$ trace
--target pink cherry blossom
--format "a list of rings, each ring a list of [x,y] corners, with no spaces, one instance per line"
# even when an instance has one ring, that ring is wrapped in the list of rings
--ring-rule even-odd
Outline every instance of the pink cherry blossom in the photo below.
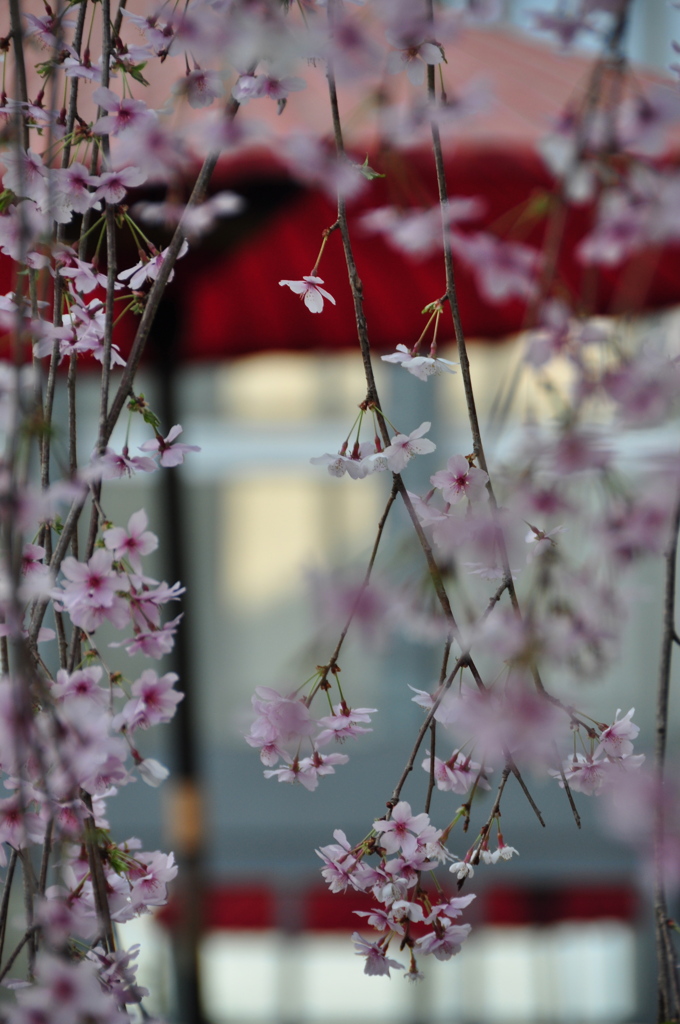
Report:
[[[55,194],[55,205],[69,212],[70,221],[70,211],[83,213],[95,205],[96,201],[92,188],[101,184],[98,176],[90,174],[86,166],[76,161],[66,168],[55,168],[50,173],[50,178]]]
[[[447,960],[461,951],[462,944],[470,934],[471,928],[470,924],[452,924],[444,917],[435,921],[435,930],[416,940],[416,946],[419,952],[425,955],[432,954],[439,960]]]
[[[431,441],[422,437],[430,430],[431,422],[425,422],[408,435],[398,434],[392,438],[392,443],[385,449],[384,453],[389,469],[394,473],[400,473],[406,466],[408,462],[414,455],[430,453],[436,449],[436,445]]]
[[[129,620],[129,611],[127,602],[117,595],[130,589],[129,579],[113,569],[113,553],[99,548],[87,563],[81,563],[71,556],[64,559],[61,569],[66,579],[62,588],[55,589],[54,597],[70,616],[73,623],[90,632],[96,630],[107,618],[120,628]]]
[[[47,172],[41,156],[31,150],[25,151],[17,151],[10,149],[4,149],[2,155],[2,161],[6,169],[2,179],[4,188],[12,190],[16,195],[34,200],[40,208],[47,198]]]
[[[56,681],[51,687],[52,694],[56,700],[61,701],[71,698],[78,698],[87,697],[100,707],[106,707],[110,699],[109,692],[99,685],[103,669],[99,666],[93,666],[70,673],[62,669],[57,672]]]
[[[335,305],[335,299],[324,289],[318,286],[324,284],[323,279],[315,276],[304,276],[302,280],[298,281],[294,280],[283,280],[279,281],[279,285],[288,287],[296,294],[300,295],[303,299],[306,306],[313,313],[319,313],[323,311],[324,299],[328,299],[331,303]]]
[[[195,445],[188,445],[174,441],[182,432],[183,427],[176,425],[171,428],[169,434],[165,438],[157,434],[155,438],[145,442],[138,447],[142,451],[160,453],[160,465],[166,467],[174,467],[183,463],[185,454],[191,451],[201,451],[200,447]]]
[[[246,739],[250,746],[262,747],[299,740],[311,735],[316,730],[316,723],[311,717],[308,707],[304,702],[293,697],[285,697],[272,688],[258,686],[252,699],[253,708],[258,714]]]
[[[127,875],[132,885],[130,894],[134,907],[163,905],[167,898],[167,883],[176,877],[178,870],[173,853],[167,854],[160,851],[155,851],[151,853],[141,853],[135,859]]]
[[[134,291],[139,290],[146,281],[156,281],[168,253],[168,248],[156,254],[150,259],[144,258],[133,267],[120,272],[117,277],[119,281],[128,282],[130,288]],[[176,258],[182,258],[187,252],[189,247],[186,238],[182,244]],[[168,277],[168,281],[172,281],[174,277],[174,268]]]
[[[431,484],[441,490],[445,501],[451,504],[456,504],[466,496],[469,500],[481,498],[486,493],[486,485],[488,481],[488,476],[486,472],[471,466],[467,458],[462,455],[455,455],[447,461],[447,470],[438,472],[431,477]]]
[[[486,777],[486,773],[481,771],[483,766],[456,750],[446,762],[435,756],[434,761],[434,778],[438,790],[466,794],[474,781],[479,789],[491,789]],[[422,768],[429,773],[432,769],[432,758],[429,753],[422,763]]]
[[[330,475],[340,477],[346,473],[353,479],[362,479],[374,472],[383,471],[388,467],[384,451],[376,449],[376,445],[372,442],[362,442],[354,445],[349,455],[347,451],[347,444],[343,445],[339,453],[335,455],[328,453],[321,456],[311,458],[310,463],[316,465],[325,465]]]
[[[596,759],[602,752],[611,758],[628,758],[633,752],[633,745],[631,741],[638,736],[640,729],[632,720],[635,709],[631,708],[625,716],[620,719],[621,709],[617,709],[614,723],[602,731],[599,744],[594,754]]]
[[[142,184],[146,179],[147,175],[145,171],[133,166],[125,166],[114,170],[102,172],[99,176],[99,185],[94,192],[94,199],[103,199],[110,204],[118,204],[123,200],[128,190]]]
[[[92,467],[95,471],[101,466],[101,474],[104,479],[120,478],[126,475],[130,476],[137,471],[146,472],[153,472],[158,469],[158,465],[152,458],[144,456],[130,456],[126,445],[120,455],[110,448],[106,449],[100,460],[94,462]]]
[[[492,303],[504,303],[513,298],[530,299],[536,292],[536,273],[541,261],[539,251],[522,243],[502,241],[490,233],[479,232],[474,234],[452,235],[451,242],[454,253],[467,265],[475,276],[476,283],[483,296]]]
[[[115,136],[131,128],[137,127],[142,120],[156,118],[154,112],[150,110],[145,102],[129,98],[121,99],[111,90],[102,86],[94,91],[92,98],[101,108],[109,112],[107,116],[102,116],[92,125],[93,134],[110,135]]]
[[[146,512],[142,509],[131,516],[128,522],[127,530],[115,526],[104,533],[104,542],[107,549],[113,552],[117,559],[127,558],[135,572],[142,573],[141,556],[147,555],[158,548],[158,539],[156,535],[146,530],[148,519]]]
[[[380,944],[364,939],[359,933],[355,932],[352,937],[357,955],[364,956],[366,960],[364,967],[364,973],[371,976],[379,976],[383,975],[390,976],[390,969],[404,970],[403,965],[393,959],[387,957],[385,951]]]
[[[325,754],[315,751],[313,755],[299,761],[299,770],[294,781],[300,781],[310,791],[316,788],[320,777],[335,773],[335,765],[348,763],[349,757],[339,753]],[[280,775],[278,781],[283,781]],[[265,777],[270,773],[265,772]]]
[[[183,617],[183,612],[177,617],[161,626],[155,626],[148,622],[149,628],[136,627],[134,636],[124,641],[110,643],[109,647],[123,647],[130,656],[139,653],[155,659],[160,659],[171,652],[174,646],[177,629]]]
[[[98,287],[106,287],[107,280],[106,275],[97,272],[91,264],[72,256],[67,263],[61,263],[58,268],[58,272],[61,277],[68,279],[72,282],[72,287],[82,294],[87,294]]]
[[[445,62],[443,49],[440,43],[425,40],[421,34],[425,30],[423,26],[410,26],[405,30],[387,33],[389,42],[399,49],[389,54],[387,64],[387,73],[394,74],[406,69],[410,83],[415,86],[421,86],[425,82],[426,65],[437,65]]]
[[[304,89],[308,86],[303,79],[292,76],[286,76],[279,78],[273,76],[244,74],[240,76],[232,90],[232,96],[242,104],[251,99],[267,97],[279,102],[286,99],[291,92],[299,91]]]
[[[452,367],[456,364],[435,355],[425,356],[414,356],[406,346],[399,344],[395,353],[381,357],[383,361],[400,364],[405,369],[413,375],[424,381],[431,376],[440,374],[444,372],[451,373],[457,372]]]
[[[352,853],[352,848],[344,832],[338,829],[334,831],[333,835],[337,842],[321,848],[315,851],[322,860],[325,866],[321,873],[332,892],[344,892],[350,886],[355,886],[356,870],[360,862]]]
[[[374,708],[363,708],[351,709],[346,704],[342,703],[333,707],[333,715],[319,719],[318,724],[323,727],[321,731],[316,738],[316,744],[322,745],[332,739],[342,741],[349,737],[355,737],[373,731],[364,724],[370,722],[370,715],[378,711]]]
[[[491,852],[488,847],[482,846],[481,857],[485,864],[495,864],[502,860],[510,860],[514,854],[519,856],[519,852],[515,848],[505,844],[502,834],[499,831],[497,839],[497,849]]]
[[[389,855],[395,853],[405,845],[411,845],[412,838],[419,835],[430,827],[430,820],[428,815],[424,813],[412,816],[410,804],[401,800],[393,809],[389,820],[380,820],[372,822],[374,830],[380,833],[379,840],[380,844]]]
[[[159,677],[154,670],[146,670],[132,686],[131,690],[133,697],[126,704],[122,712],[113,719],[112,727],[116,729],[124,728],[132,732],[138,728],[147,729],[155,725],[171,721],[175,714],[177,706],[185,696],[173,689],[178,678],[176,674],[171,672]]]
[[[276,769],[268,769],[263,772],[265,778],[278,778],[278,782],[298,783],[302,784],[308,791],[312,791],[316,789],[318,785],[318,773],[310,759],[304,759],[301,761],[295,758],[292,762]]]
[[[556,547],[555,536],[566,531],[567,528],[561,524],[555,527],[549,532],[541,530],[530,524],[530,528],[525,537],[525,542],[531,546],[527,555],[527,562],[531,562],[536,558],[546,553]]]
[[[190,106],[194,109],[199,109],[209,106],[217,98],[223,95],[224,89],[220,76],[217,72],[197,67],[192,71],[187,69],[185,77],[177,83],[176,90],[178,95],[185,96]]]

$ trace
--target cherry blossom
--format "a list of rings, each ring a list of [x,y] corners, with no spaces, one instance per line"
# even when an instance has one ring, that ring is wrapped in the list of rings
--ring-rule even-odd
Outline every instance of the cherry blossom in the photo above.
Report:
[[[253,708],[258,714],[245,740],[253,747],[268,747],[272,745],[297,740],[311,735],[316,730],[316,723],[311,717],[308,707],[300,700],[290,697],[285,697],[273,689],[266,687],[257,687],[252,700]]]
[[[321,873],[332,892],[340,892],[355,884],[356,870],[359,864],[358,859],[353,855],[351,847],[344,832],[338,829],[332,833],[337,842],[321,848],[314,852],[321,858],[325,865]]]
[[[395,74],[405,70],[412,85],[421,86],[425,81],[426,65],[435,66],[445,61],[444,51],[440,43],[424,39],[419,33],[424,30],[414,25],[400,32],[388,32],[387,37],[389,42],[398,49],[388,55],[387,68],[388,73]]]
[[[559,534],[565,532],[566,527],[561,524],[555,527],[549,532],[545,532],[530,524],[530,530],[526,535],[525,540],[531,547],[527,555],[527,562],[531,562],[535,558],[542,555],[556,547],[554,537]]]
[[[93,666],[70,673],[62,669],[57,672],[56,681],[51,688],[55,699],[61,701],[71,698],[88,697],[101,707],[106,707],[109,702],[109,692],[99,685],[103,669],[99,666]]]
[[[160,465],[166,467],[173,467],[183,464],[185,454],[191,451],[201,451],[200,447],[195,445],[187,445],[174,440],[182,433],[183,428],[179,425],[174,425],[165,438],[158,434],[154,439],[145,442],[139,446],[141,451],[150,452],[158,452],[160,456]]]
[[[62,278],[71,279],[72,287],[82,294],[87,294],[98,287],[106,286],[106,276],[97,272],[91,264],[72,256],[68,259],[68,263],[64,262],[59,265],[57,271]]]
[[[141,777],[145,783],[153,788],[157,788],[169,777],[170,773],[168,769],[154,758],[141,758],[135,757],[135,761]]]
[[[232,90],[232,94],[240,103],[244,103],[251,99],[267,97],[279,103],[286,100],[290,93],[304,89],[308,86],[303,79],[293,76],[285,76],[281,78],[264,75],[253,75],[245,74],[240,76]]]
[[[434,931],[417,939],[416,945],[419,952],[423,954],[431,954],[440,960],[446,960],[460,952],[462,944],[469,935],[472,927],[468,924],[451,924],[445,917],[436,921]]]
[[[455,749],[450,758],[445,761],[435,756],[434,761],[434,777],[438,790],[449,791],[461,794],[467,793],[473,783],[480,788],[489,790],[490,786],[487,780],[481,764],[473,761]],[[428,755],[422,762],[423,769],[429,773],[432,769],[432,758],[428,751]]]
[[[74,624],[92,632],[108,619],[120,628],[129,620],[128,604],[118,594],[129,590],[130,584],[127,578],[116,571],[113,566],[113,556],[111,552],[101,549],[96,551],[87,563],[81,563],[71,556],[64,559],[61,569],[66,579],[62,588],[56,588],[53,595],[69,614]]]
[[[380,833],[380,843],[388,854],[395,853],[405,845],[411,847],[413,837],[421,835],[425,830],[430,828],[430,820],[428,815],[424,813],[412,816],[410,804],[401,800],[393,809],[390,820],[381,820],[373,822],[373,828]]]
[[[505,844],[502,834],[499,832],[497,838],[497,848],[494,852],[483,846],[481,852],[481,857],[485,864],[496,864],[500,860],[510,860],[513,855],[519,855],[518,851],[514,848]]]
[[[127,558],[133,569],[140,574],[142,570],[141,557],[147,555],[158,548],[158,537],[146,529],[148,525],[148,517],[143,509],[130,516],[127,529],[113,527],[105,532],[104,541],[106,548],[114,553],[118,559]]]
[[[288,287],[296,294],[300,295],[303,299],[306,306],[313,313],[318,313],[322,312],[325,298],[335,305],[335,300],[324,288],[318,287],[325,282],[321,278],[314,276],[304,276],[301,281],[287,280],[283,280],[279,281],[279,285]]]
[[[390,445],[385,449],[384,454],[389,469],[394,473],[401,473],[411,458],[415,455],[430,453],[436,449],[436,445],[422,436],[430,430],[431,422],[424,422],[408,435],[398,434],[393,437]]]
[[[121,99],[111,90],[102,86],[94,91],[91,98],[103,109],[109,113],[99,118],[92,126],[92,131],[96,134],[115,136],[131,128],[138,127],[141,121],[156,118],[154,114],[143,101],[129,98]]]
[[[355,737],[373,731],[364,724],[370,722],[370,715],[377,712],[376,708],[363,708],[351,709],[342,703],[333,707],[333,715],[320,718],[317,723],[322,726],[322,731],[316,736],[316,743],[322,745],[332,739],[340,741],[350,737]]]
[[[112,728],[133,731],[138,728],[147,729],[157,724],[166,723],[173,719],[177,706],[185,696],[173,689],[178,678],[176,674],[171,672],[159,677],[154,670],[146,670],[133,684],[131,690],[133,697],[128,701],[119,715],[115,716],[112,722]]]
[[[380,944],[370,942],[362,937],[359,933],[355,932],[351,938],[354,943],[356,954],[365,957],[364,973],[371,976],[390,975],[390,969],[404,970],[403,965],[393,959],[387,957],[385,951]]]
[[[621,709],[617,710],[614,723],[602,731],[600,738],[600,742],[594,754],[595,759],[600,753],[604,753],[610,758],[628,758],[633,752],[633,745],[631,741],[637,737],[640,731],[638,726],[631,721],[635,709],[631,708],[627,714],[620,720]]]
[[[535,273],[540,263],[540,255],[538,251],[522,243],[502,241],[489,233],[478,232],[459,236],[452,235],[451,242],[454,252],[472,271],[482,295],[489,301],[495,303],[504,303],[512,298],[529,299],[536,293]]]
[[[3,178],[3,185],[5,189],[11,189],[16,195],[34,200],[40,206],[47,200],[47,170],[40,155],[30,150],[17,153],[11,150],[4,150],[2,154],[2,162],[6,168]]]
[[[144,258],[134,266],[118,273],[118,281],[127,281],[132,291],[137,290],[148,280],[153,282],[157,279],[168,253],[168,248],[156,254],[149,259]],[[188,250],[188,243],[185,238],[180,248],[178,258],[184,256]],[[171,281],[174,277],[174,269],[167,280]]]
[[[346,444],[337,455],[327,453],[321,456],[311,458],[310,463],[317,465],[325,465],[330,475],[340,477],[346,473],[353,479],[362,479],[374,472],[381,471],[387,469],[387,460],[384,451],[377,449],[373,442],[363,442],[355,444],[348,456]]]
[[[382,361],[400,364],[405,369],[413,375],[424,381],[433,375],[438,375],[444,372],[451,373],[457,372],[450,367],[457,365],[450,361],[434,355],[426,356],[416,356],[411,353],[406,346],[399,344],[395,353],[381,356]]]
[[[137,471],[146,472],[153,472],[158,469],[158,465],[152,458],[144,456],[130,456],[126,445],[120,455],[110,448],[106,449],[100,460],[94,462],[93,467],[96,471],[100,466],[102,477],[110,479],[130,476]]]
[[[147,173],[137,167],[125,166],[118,169],[102,172],[99,176],[99,184],[94,193],[94,200],[103,199],[110,204],[120,203],[124,198],[128,190],[142,184],[147,178]]]
[[[489,474],[470,465],[469,459],[462,455],[455,455],[447,461],[447,470],[438,472],[431,477],[431,482],[433,486],[441,490],[444,498],[450,504],[456,504],[465,497],[471,500],[480,498],[486,494],[486,486]]]
[[[210,105],[216,99],[223,95],[224,89],[220,76],[217,72],[196,67],[191,71],[187,70],[185,78],[179,82],[176,88],[178,95],[185,96],[190,106],[195,109],[200,109]]]

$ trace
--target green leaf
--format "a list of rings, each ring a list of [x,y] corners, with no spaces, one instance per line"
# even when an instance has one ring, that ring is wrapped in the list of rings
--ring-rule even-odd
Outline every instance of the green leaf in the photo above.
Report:
[[[528,200],[516,223],[532,222],[539,221],[548,216],[553,200],[553,195],[546,190],[541,190],[533,193]]]
[[[6,189],[0,193],[0,213],[4,213],[15,200],[16,198],[15,194],[11,189]]]
[[[121,69],[125,71],[136,81],[145,86],[149,86],[149,83],[142,74],[142,70],[146,67],[146,61],[133,66],[125,66],[121,65]]]
[[[155,431],[159,431],[160,427],[160,420],[156,414],[148,407],[143,413],[143,418],[146,423],[152,426]]]
[[[367,155],[363,164],[363,165],[355,164],[354,165],[366,179],[370,181],[376,178],[385,178],[386,175],[378,172],[369,166],[368,161],[368,155]]]

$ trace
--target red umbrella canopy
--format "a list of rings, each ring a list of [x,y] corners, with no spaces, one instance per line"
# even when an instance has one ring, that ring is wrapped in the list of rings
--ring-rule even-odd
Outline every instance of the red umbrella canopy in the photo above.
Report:
[[[284,194],[282,204],[252,229],[247,237],[219,249],[195,253],[192,261],[179,266],[173,292],[182,320],[180,351],[184,358],[214,358],[263,350],[338,349],[356,344],[354,315],[340,236],[331,234],[318,273],[337,305],[326,303],[320,316],[311,315],[301,300],[277,282],[311,274],[324,229],[335,223],[335,205],[319,190],[299,189],[285,195],[285,180],[267,175],[261,166],[242,187],[246,195],[256,186],[271,197]],[[376,350],[393,350],[397,344],[413,345],[424,327],[423,307],[445,294],[443,261],[439,252],[426,258],[410,258],[364,227],[361,216],[374,206],[390,202],[389,179],[373,182],[368,196],[349,209],[357,268],[363,283],[370,337]],[[593,206],[582,206],[568,211],[557,270],[561,289],[576,297],[590,281],[594,297],[591,311],[601,313],[665,306],[680,302],[680,264],[673,248],[642,252],[618,266],[595,275],[576,256],[577,245],[593,224]],[[538,206],[556,185],[534,152],[487,146],[459,150],[448,160],[447,175],[454,196],[483,197],[483,214],[474,221],[475,228],[518,222],[528,200]],[[494,303],[481,293],[475,275],[465,261],[454,257],[462,322],[468,336],[500,338],[527,326],[527,300],[516,297]],[[434,171],[425,153],[410,153],[406,159],[408,170],[435,197]],[[522,242],[540,248],[545,232],[545,217],[522,229]]]
[[[307,72],[308,89],[292,95],[282,118],[269,109],[274,132],[282,136],[277,143],[221,162],[215,184],[243,193],[248,205],[239,223],[231,221],[178,269],[174,295],[182,323],[180,348],[183,358],[211,358],[269,349],[338,349],[356,344],[354,315],[339,234],[331,235],[317,273],[337,304],[326,303],[320,316],[313,315],[280,280],[299,280],[313,269],[323,233],[336,219],[336,205],[322,183],[300,184],[285,155],[284,133],[301,127],[328,131],[328,110],[320,68]],[[480,231],[542,250],[552,202],[560,189],[537,148],[563,112],[577,110],[589,88],[593,60],[582,56],[564,55],[511,32],[486,29],[464,32],[447,45],[447,83],[452,106],[480,108],[474,116],[457,119],[444,135],[446,172],[450,197],[478,199],[477,210],[460,228],[460,242],[454,253],[463,327],[469,335],[497,339],[528,325],[527,296],[480,284],[480,274],[465,250]],[[366,213],[388,206],[404,212],[426,211],[438,202],[435,170],[427,129],[411,137],[408,149],[395,145],[387,115],[373,116],[368,129],[363,115],[381,105],[393,116],[407,92],[404,76],[386,76],[378,94],[364,94],[351,82],[343,84],[339,105],[347,115],[349,147],[358,165],[366,159],[379,174],[348,207],[357,267],[363,283],[371,341],[378,351],[390,351],[398,344],[413,345],[424,327],[422,308],[445,293],[443,261],[436,244],[417,256],[409,255],[366,226]],[[565,207],[553,292],[573,301],[586,294],[585,312],[604,313],[659,307],[680,302],[680,272],[676,245],[644,249],[613,266],[586,266],[579,257],[578,246],[594,225],[594,202]],[[659,77],[636,74],[637,88],[659,88]],[[249,103],[238,114],[246,119],[257,104]],[[379,136],[374,124],[388,128]]]
[[[300,156],[291,159],[290,138],[323,137],[332,149],[324,70],[321,64],[306,69],[307,89],[292,93],[281,116],[266,97],[245,103],[236,115],[243,126],[257,125],[258,140],[268,133],[268,142],[240,148],[219,163],[212,186],[215,192],[227,187],[243,195],[246,206],[240,215],[221,221],[210,235],[191,245],[190,256],[179,262],[168,296],[178,333],[178,355],[184,359],[213,359],[269,349],[336,349],[356,344],[354,318],[339,234],[331,234],[317,273],[337,304],[326,302],[322,314],[314,316],[281,280],[299,280],[313,269],[323,234],[337,219],[332,183],[319,168],[306,173]],[[499,338],[527,326],[531,296],[483,277],[484,252],[473,255],[480,233],[540,250],[545,239],[550,201],[560,190],[538,152],[538,144],[565,111],[575,112],[588,92],[593,60],[583,56],[565,56],[523,36],[497,29],[463,31],[446,41],[449,118],[442,127],[448,188],[456,212],[460,197],[478,201],[458,226],[454,252],[463,326],[470,336]],[[385,207],[411,214],[436,208],[437,190],[427,124],[413,128],[413,93],[403,75],[386,75],[371,84],[350,77],[341,80],[340,101],[348,150],[358,165],[367,160],[383,176],[366,182],[362,193],[348,203],[358,272],[362,278],[371,339],[378,351],[392,351],[397,344],[412,345],[424,326],[422,307],[445,294],[443,259],[436,243],[415,256],[395,247],[383,233],[367,228],[365,214]],[[677,246],[646,248],[614,266],[585,267],[577,249],[594,224],[593,202],[565,207],[553,291],[571,299],[587,294],[584,312],[603,313],[663,306],[680,301]],[[119,327],[117,340],[124,351],[136,324],[131,317]],[[121,238],[119,267],[132,266],[138,255]],[[659,77],[636,74],[636,89],[659,88]],[[178,113],[199,123],[210,113],[184,108]],[[11,283],[7,259],[0,268],[7,292]],[[394,119],[409,126],[406,135],[393,127]],[[154,81],[159,97],[170,84]]]

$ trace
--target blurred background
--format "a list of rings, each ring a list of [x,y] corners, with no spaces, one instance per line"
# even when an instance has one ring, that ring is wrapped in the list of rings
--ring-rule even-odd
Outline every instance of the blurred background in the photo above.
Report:
[[[365,392],[338,237],[331,238],[320,274],[339,304],[313,317],[277,281],[310,273],[324,228],[336,218],[326,192],[294,182],[272,156],[257,155],[218,168],[216,187],[231,187],[248,201],[243,215],[225,222],[206,239],[169,289],[138,386],[167,427],[181,422],[184,442],[202,446],[180,469],[107,485],[106,512],[118,525],[143,506],[162,541],[149,574],[187,585],[179,643],[162,670],[179,672],[186,697],[172,726],[142,737],[141,753],[165,762],[174,774],[159,793],[139,783],[124,788],[110,807],[114,836],[141,838],[144,850],[174,849],[182,868],[167,909],[121,928],[122,944],[142,943],[140,981],[152,991],[146,1009],[185,1024],[540,1024],[556,1021],[647,1024],[656,1018],[648,867],[610,836],[594,799],[576,795],[584,827],[579,831],[555,781],[527,778],[548,827],[542,830],[517,786],[509,784],[503,806],[504,835],[521,856],[478,872],[471,887],[479,896],[466,915],[474,930],[461,956],[447,963],[426,962],[424,982],[366,978],[350,942],[358,899],[328,894],[313,850],[330,842],[337,827],[356,842],[383,813],[422,718],[407,685],[428,689],[438,674],[438,651],[406,629],[403,636],[353,628],[340,662],[349,703],[379,709],[372,734],[345,747],[351,761],[312,793],[264,779],[257,752],[244,743],[255,686],[293,690],[331,655],[341,623],[332,583],[350,586],[359,580],[390,485],[384,473],[359,481],[332,478],[309,457],[339,450]],[[553,10],[552,0],[514,0],[499,24],[469,32],[447,56],[452,72],[484,71],[498,100],[468,134],[457,137],[446,160],[452,195],[484,195],[490,223],[551,180],[533,147],[588,72],[588,51],[559,55],[531,31],[530,10]],[[357,229],[357,258],[366,293],[369,330],[378,353],[414,343],[423,325],[419,310],[444,292],[440,259],[411,262]],[[661,631],[661,567],[648,565],[639,573],[640,601],[620,662],[608,678],[584,684],[578,698],[601,721],[635,705],[642,749],[651,750],[656,653]],[[426,383],[377,361],[378,382],[384,408],[402,430],[431,419],[438,453],[410,464],[407,486],[422,493],[446,457],[471,448],[459,377],[434,377]],[[511,378],[522,354],[523,304],[488,308],[461,271],[462,304],[482,422],[486,422],[499,385]],[[680,29],[680,13],[662,0],[633,3],[628,50],[653,75],[667,75]],[[378,562],[377,577],[417,584],[424,571],[402,508],[394,507]],[[669,252],[651,274],[653,296],[639,300],[645,326],[667,325],[678,343],[672,302],[680,300],[678,253]],[[486,439],[490,456],[511,448],[514,429],[528,410],[540,417],[544,399],[523,376],[501,432]],[[397,158],[413,188],[434,199],[430,156],[416,147]],[[630,281],[625,268],[603,278],[594,314],[615,310]],[[436,824],[450,820],[456,797],[436,792],[431,814]],[[402,794],[416,807],[423,798],[425,777],[418,768]],[[98,391],[81,391],[82,417],[97,417]],[[569,229],[579,238],[592,211],[579,209]],[[572,253],[565,252],[564,274],[580,274]],[[148,436],[133,425],[131,452]],[[375,184],[388,199],[395,175]]]

